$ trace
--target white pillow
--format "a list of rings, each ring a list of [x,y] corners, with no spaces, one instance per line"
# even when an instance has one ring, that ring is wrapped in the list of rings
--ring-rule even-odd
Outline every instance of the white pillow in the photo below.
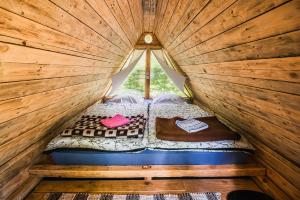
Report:
[[[132,104],[137,104],[142,103],[144,102],[144,98],[140,96],[135,95],[131,95],[127,94],[128,95],[117,95],[108,100],[107,103],[118,103],[129,104],[127,103]]]
[[[167,93],[163,93],[165,94],[162,94],[158,96],[153,99],[152,104],[179,104],[187,102],[181,97],[175,94]]]

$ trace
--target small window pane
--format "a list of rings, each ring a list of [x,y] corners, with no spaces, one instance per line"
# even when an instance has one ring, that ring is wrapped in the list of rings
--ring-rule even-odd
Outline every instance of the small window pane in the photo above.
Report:
[[[116,94],[132,94],[137,95],[144,96],[145,86],[145,52],[144,52],[137,64],[134,68],[132,72],[128,75],[127,79],[125,80],[121,86],[115,93]]]
[[[187,96],[177,88],[172,81],[165,72],[162,68],[153,54],[152,52],[151,57],[151,80],[150,85],[151,97],[155,97],[162,93],[167,93],[165,92],[172,93],[173,93],[183,97]]]

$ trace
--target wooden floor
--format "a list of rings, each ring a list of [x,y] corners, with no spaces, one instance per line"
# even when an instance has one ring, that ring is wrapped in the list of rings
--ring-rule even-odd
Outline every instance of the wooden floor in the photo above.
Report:
[[[243,178],[237,178],[235,179],[182,179],[160,180],[153,180],[149,182],[142,180],[72,180],[44,180],[40,182],[40,183],[26,199],[27,200],[41,200],[44,193],[53,192],[75,192],[98,193],[112,193],[116,194],[133,193],[145,194],[166,193],[173,193],[196,192],[221,192],[222,196],[222,200],[225,200],[227,193],[233,190],[242,189],[248,189],[257,191],[261,191],[251,179]]]

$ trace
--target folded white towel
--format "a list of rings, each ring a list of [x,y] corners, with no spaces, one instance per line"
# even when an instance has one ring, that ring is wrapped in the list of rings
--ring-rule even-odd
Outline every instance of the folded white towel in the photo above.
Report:
[[[200,131],[208,128],[208,125],[205,123],[195,119],[187,119],[185,120],[176,120],[176,125],[182,129],[189,133],[192,133]]]

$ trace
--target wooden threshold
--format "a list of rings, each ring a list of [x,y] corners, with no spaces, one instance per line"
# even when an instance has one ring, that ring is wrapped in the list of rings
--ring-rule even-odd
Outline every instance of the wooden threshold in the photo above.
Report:
[[[265,168],[257,164],[253,164],[231,165],[169,165],[131,166],[102,166],[80,165],[65,165],[43,164],[34,165],[29,171],[31,175],[37,175],[41,177],[52,177],[75,178],[134,178],[157,177],[230,177],[253,176],[265,176]]]
[[[150,183],[142,180],[71,180],[42,180],[40,183],[26,199],[27,200],[33,200],[42,199],[45,193],[51,192],[84,193],[102,193],[125,194],[131,193],[134,194],[155,194],[159,193],[164,194],[172,194],[190,192],[220,192],[222,196],[222,199],[226,199],[227,193],[234,190],[245,189],[257,191],[261,191],[252,180],[247,178],[237,178],[233,179],[183,179],[161,180],[152,180]]]

